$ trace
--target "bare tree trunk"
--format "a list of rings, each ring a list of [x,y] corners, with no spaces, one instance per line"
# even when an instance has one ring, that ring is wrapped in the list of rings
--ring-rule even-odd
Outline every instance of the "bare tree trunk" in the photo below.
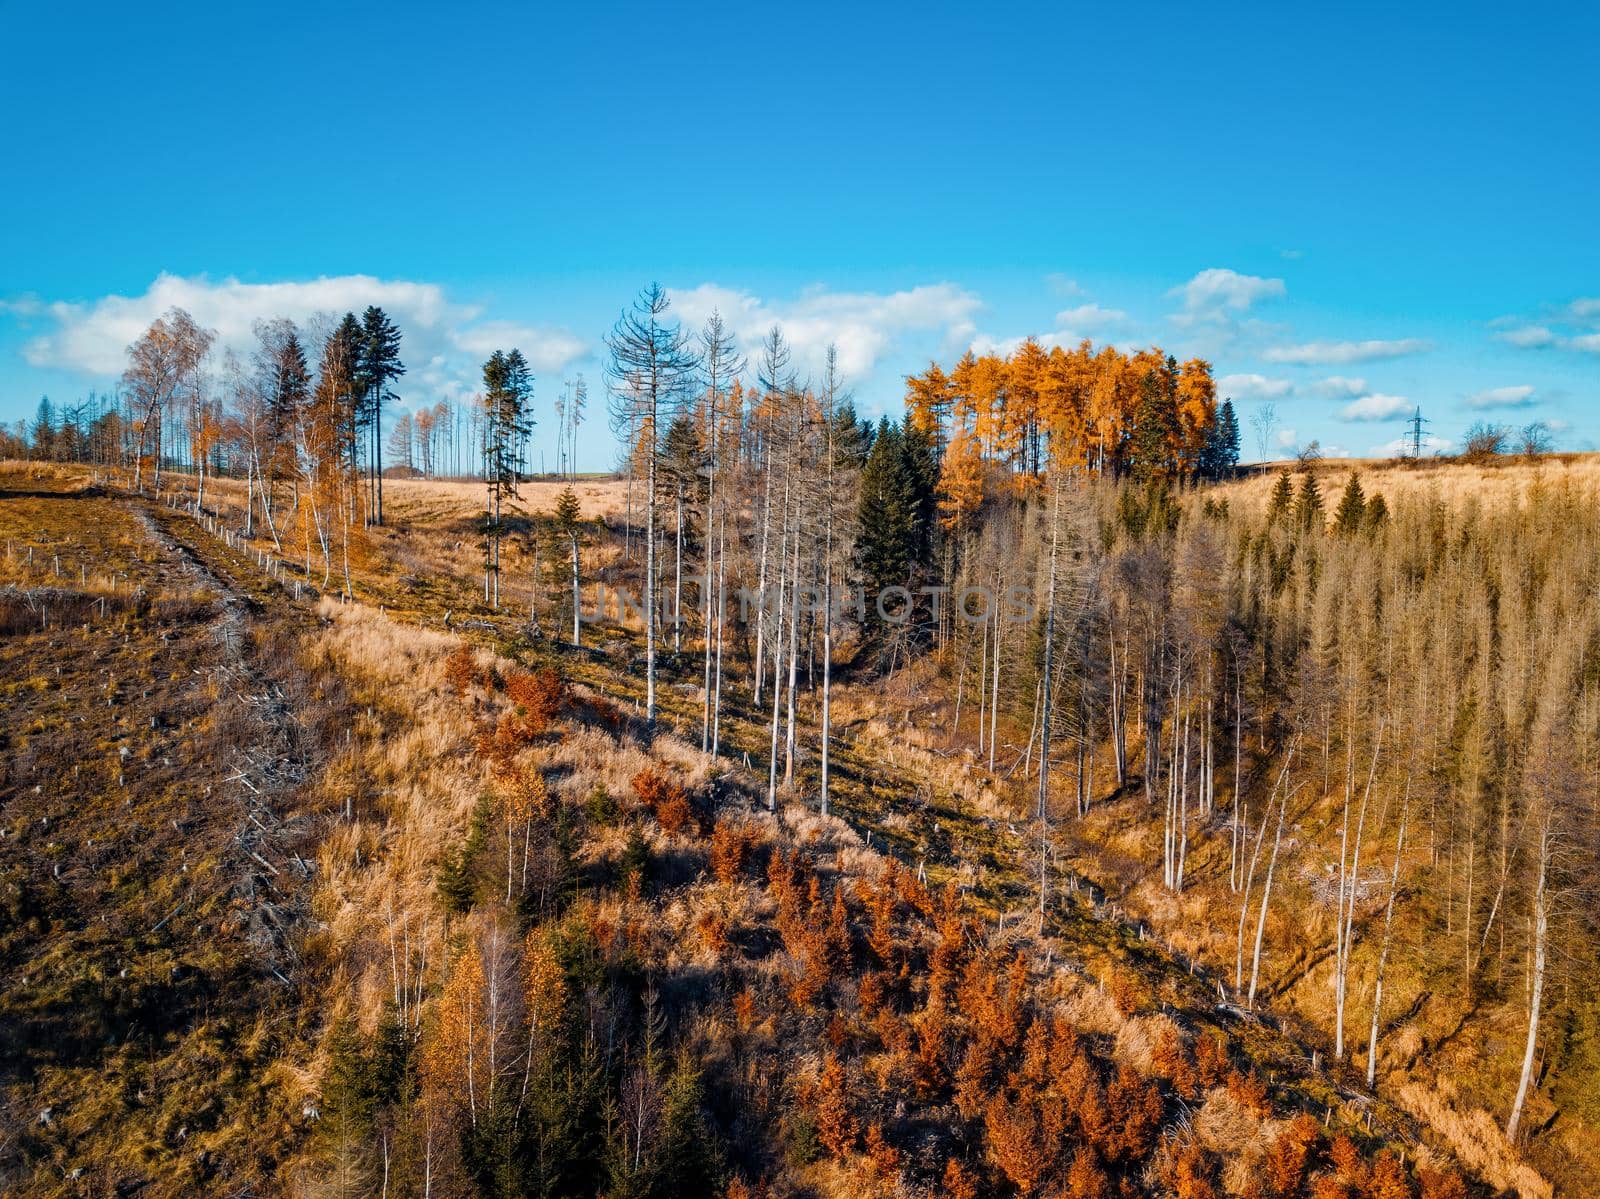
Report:
[[[1273,847],[1268,867],[1254,941],[1251,975],[1246,1005],[1253,1009],[1258,986],[1261,954],[1276,863],[1281,845],[1281,838],[1287,806],[1293,792],[1287,789],[1280,803]]]
[[[1376,971],[1366,1073],[1366,1080],[1369,1090],[1375,1083],[1380,1032],[1384,976],[1391,936],[1392,920],[1398,888],[1398,881],[1405,840],[1409,803],[1410,779],[1408,775],[1403,801],[1391,878],[1391,886],[1386,906],[1384,925]]]
[[[1547,958],[1549,903],[1548,878],[1554,839],[1551,821],[1548,813],[1539,831],[1539,866],[1533,901],[1533,952],[1532,975],[1527,1032],[1518,1088],[1508,1120],[1506,1132],[1508,1139],[1514,1143],[1517,1139],[1528,1093],[1530,1089],[1536,1052]]]
[[[1384,726],[1380,719],[1375,736],[1368,777],[1360,805],[1347,881],[1343,847],[1341,847],[1339,928],[1336,932],[1335,1006],[1336,1021],[1335,1038],[1335,1057],[1342,1061],[1344,1057],[1345,1016],[1349,967],[1352,954],[1354,917],[1359,885],[1359,864],[1366,816],[1382,742]]]

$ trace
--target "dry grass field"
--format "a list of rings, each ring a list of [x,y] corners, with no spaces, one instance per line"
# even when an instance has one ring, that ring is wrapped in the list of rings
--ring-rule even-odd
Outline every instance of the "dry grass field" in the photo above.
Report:
[[[464,954],[484,952],[512,916],[582,945],[599,977],[643,970],[666,994],[675,1035],[747,1110],[749,1143],[733,1153],[741,1171],[778,1170],[800,1196],[884,1194],[886,1150],[762,1158],[761,1138],[815,1104],[829,1055],[850,1052],[857,1109],[880,1130],[902,1126],[893,1101],[944,1095],[929,1038],[936,1005],[921,989],[949,927],[932,897],[948,886],[960,907],[969,1011],[952,1016],[957,1043],[1020,953],[1032,1001],[1070,1021],[1104,1070],[1158,1080],[1182,1114],[1149,1176],[1169,1179],[1178,1148],[1213,1166],[1221,1192],[1242,1198],[1283,1149],[1297,1111],[1375,1151],[1395,1145],[1426,1180],[1455,1157],[1488,1192],[1543,1199],[1555,1192],[1473,1101],[1474,1059],[1457,1055],[1460,1086],[1437,1077],[1445,1022],[1468,1014],[1419,1004],[1391,1033],[1379,1095],[1312,1053],[1328,1001],[1319,958],[1293,949],[1302,928],[1281,911],[1268,931],[1271,1019],[1244,1018],[1216,1000],[1230,950],[1215,848],[1197,851],[1195,888],[1176,901],[1150,875],[1158,831],[1100,761],[1094,811],[1052,829],[1045,871],[1055,902],[1043,924],[1036,915],[1039,851],[1027,821],[1030,798],[1011,776],[1028,730],[1004,727],[996,772],[953,725],[944,664],[929,658],[884,678],[843,676],[834,694],[834,817],[817,816],[803,787],[787,792],[776,819],[762,812],[768,721],[730,691],[721,761],[700,754],[697,656],[663,656],[662,733],[647,749],[638,738],[637,628],[593,625],[584,654],[559,645],[541,531],[558,486],[525,487],[506,549],[505,603],[484,604],[474,485],[386,481],[390,525],[369,537],[356,568],[359,603],[323,598],[284,546],[276,578],[258,567],[272,542],[223,540],[175,508],[86,487],[82,471],[0,471],[0,590],[61,593],[45,611],[13,602],[15,628],[0,643],[8,717],[0,871],[7,890],[5,1009],[21,1016],[0,1076],[7,1126],[26,1130],[0,1153],[0,1174],[18,1194],[139,1193],[338,1193],[335,1182],[435,1171],[443,1194],[462,1181],[462,1160],[424,1135],[459,1099],[429,1098],[429,1057]],[[1595,489],[1600,461],[1571,457],[1535,465],[1362,467],[1366,490],[1457,505],[1522,500],[1537,486]],[[320,1122],[351,1026],[379,1039],[396,1019],[421,1060],[416,1092],[353,1140]],[[805,1006],[813,943],[767,873],[782,849],[820,880],[801,921],[824,922],[832,893],[861,934],[825,986],[840,995],[831,1024]],[[536,772],[553,806],[532,858],[566,900],[512,898],[516,843],[504,829],[505,780]],[[500,762],[486,746],[518,709],[508,681],[550,670],[567,688],[557,718]],[[625,483],[579,483],[591,534],[585,573],[636,569],[605,524],[623,512]],[[478,845],[470,913],[440,911],[442,881]],[[873,1021],[861,985],[902,962],[898,1015]],[[1227,1046],[1227,1069],[1204,1087],[1170,1074],[1212,1042]],[[903,889],[889,942],[864,949],[875,893]],[[234,778],[269,762],[290,763],[263,809]],[[639,780],[655,769],[692,799],[688,817],[661,807]],[[207,485],[222,526],[240,525],[242,488],[229,480]],[[802,776],[813,770],[818,706],[810,693],[799,704]],[[1273,474],[1224,485],[1231,505],[1264,505]],[[715,841],[742,827],[741,868],[719,867]],[[236,702],[240,695],[274,696],[266,727]],[[1318,466],[1325,494],[1341,485],[1349,464]],[[1491,1021],[1456,1040],[1508,1035]]]

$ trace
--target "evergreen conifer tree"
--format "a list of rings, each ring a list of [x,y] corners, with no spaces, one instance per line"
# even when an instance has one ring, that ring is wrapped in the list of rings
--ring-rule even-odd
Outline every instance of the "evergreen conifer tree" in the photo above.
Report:
[[[1341,535],[1349,535],[1360,531],[1364,527],[1366,511],[1366,502],[1357,472],[1352,471],[1335,512],[1334,530]]]
[[[390,389],[390,383],[406,372],[399,358],[400,332],[380,307],[370,305],[362,316],[359,367],[362,401],[360,420],[369,438],[373,500],[372,519],[377,524],[383,523],[382,502],[381,414],[383,402],[396,398]]]
[[[1286,468],[1279,475],[1275,483],[1268,505],[1268,518],[1270,523],[1275,523],[1290,514],[1294,499],[1292,476]]]
[[[1294,513],[1296,521],[1302,528],[1321,530],[1325,522],[1325,504],[1314,474],[1308,470],[1303,474],[1300,486],[1295,500]]]

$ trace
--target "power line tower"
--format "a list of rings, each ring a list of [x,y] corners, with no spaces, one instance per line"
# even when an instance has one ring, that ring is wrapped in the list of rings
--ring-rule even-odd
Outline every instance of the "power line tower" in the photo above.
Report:
[[[1432,422],[1421,416],[1420,405],[1415,410],[1413,416],[1407,419],[1405,423],[1408,427],[1411,445],[1409,456],[1415,459],[1420,459],[1423,433],[1422,426]]]

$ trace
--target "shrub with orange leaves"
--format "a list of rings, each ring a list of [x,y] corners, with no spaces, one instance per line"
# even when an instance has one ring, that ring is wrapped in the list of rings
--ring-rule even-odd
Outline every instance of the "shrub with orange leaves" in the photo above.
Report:
[[[1184,1097],[1193,1097],[1199,1089],[1198,1075],[1190,1059],[1179,1030],[1172,1023],[1164,1023],[1158,1035],[1156,1043],[1152,1050],[1152,1069],[1156,1075],[1171,1082],[1176,1093]]]
[[[1379,1152],[1374,1158],[1361,1192],[1363,1199],[1414,1199],[1414,1192],[1402,1164],[1392,1151],[1386,1149]]]
[[[704,948],[711,954],[719,959],[725,956],[729,947],[729,923],[725,915],[719,910],[713,907],[706,907],[696,917],[694,926]]]
[[[867,944],[882,965],[892,971],[898,957],[898,948],[895,935],[895,921],[896,901],[889,870],[885,876],[877,887],[867,882],[857,883],[857,893],[867,913],[869,924]]]
[[[531,673],[513,673],[505,679],[505,691],[523,721],[527,734],[531,737],[542,735],[554,720],[567,700],[569,692],[568,685],[553,668],[546,667]]]
[[[1151,1083],[1143,1079],[1127,1065],[1122,1065],[1106,1090],[1106,1103],[1109,1120],[1109,1133],[1100,1147],[1107,1160],[1116,1163],[1132,1161],[1146,1154],[1154,1144],[1155,1135],[1162,1121],[1163,1105],[1159,1090]]]
[[[947,1199],[977,1199],[980,1188],[980,1180],[976,1173],[957,1159],[951,1158],[947,1160],[943,1176],[943,1187]]]
[[[1110,1182],[1105,1172],[1089,1148],[1080,1146],[1068,1170],[1067,1185],[1067,1195],[1072,1199],[1108,1199],[1110,1192]]]
[[[1421,1199],[1467,1199],[1468,1193],[1466,1186],[1459,1174],[1449,1168],[1438,1168],[1431,1166],[1421,1166],[1418,1172],[1421,1189]]]
[[[1285,1199],[1298,1194],[1321,1137],[1317,1120],[1303,1113],[1291,1121],[1279,1134],[1269,1149],[1264,1162],[1265,1183],[1270,1194]]]
[[[1031,1195],[1038,1190],[1052,1164],[1052,1155],[1044,1140],[1037,1106],[1020,1098],[1014,1102],[999,1094],[989,1104],[984,1113],[988,1152],[994,1163],[1023,1195]]]
[[[445,680],[458,697],[462,697],[479,680],[480,676],[473,649],[469,644],[462,642],[448,655],[445,664]]]
[[[898,1176],[902,1160],[901,1151],[885,1138],[881,1124],[876,1120],[867,1125],[865,1133],[865,1144],[867,1157],[874,1174],[882,1180],[892,1180]]]
[[[711,836],[710,863],[714,875],[721,884],[728,887],[736,886],[742,876],[751,845],[751,836],[740,823],[725,816],[719,816]]]
[[[682,832],[693,819],[693,812],[687,794],[681,786],[667,777],[661,770],[652,766],[639,771],[630,782],[639,800],[651,811],[658,823],[668,835],[676,835]]]
[[[1255,1074],[1233,1070],[1228,1074],[1226,1086],[1230,1096],[1244,1108],[1264,1120],[1272,1115],[1272,1109],[1268,1096],[1267,1085]]]
[[[1343,1179],[1354,1185],[1359,1186],[1365,1182],[1368,1174],[1367,1164],[1362,1157],[1360,1150],[1348,1134],[1340,1133],[1331,1144],[1328,1154],[1331,1165]]]
[[[1207,1089],[1221,1084],[1227,1077],[1230,1067],[1226,1046],[1220,1035],[1215,1033],[1198,1037],[1194,1047],[1194,1063],[1200,1086]]]
[[[1171,1185],[1175,1199],[1217,1199],[1217,1189],[1213,1181],[1213,1171],[1205,1153],[1196,1143],[1191,1140],[1183,1143],[1176,1153],[1173,1163]]]
[[[732,1002],[736,1021],[740,1030],[748,1032],[756,1022],[758,1014],[756,998],[750,990],[746,988],[735,995]]]
[[[949,1027],[942,1008],[926,1008],[917,1018],[917,1057],[915,1075],[918,1094],[925,1099],[933,1098],[943,1092],[950,1080],[946,1063],[949,1052]]]
[[[1147,1005],[1148,999],[1146,989],[1143,984],[1137,977],[1126,971],[1116,970],[1111,975],[1106,984],[1106,989],[1115,1007],[1123,1016],[1131,1016]]]
[[[814,1106],[818,1137],[831,1156],[842,1159],[855,1149],[859,1133],[848,1077],[844,1065],[831,1053],[826,1056],[814,1092]]]

